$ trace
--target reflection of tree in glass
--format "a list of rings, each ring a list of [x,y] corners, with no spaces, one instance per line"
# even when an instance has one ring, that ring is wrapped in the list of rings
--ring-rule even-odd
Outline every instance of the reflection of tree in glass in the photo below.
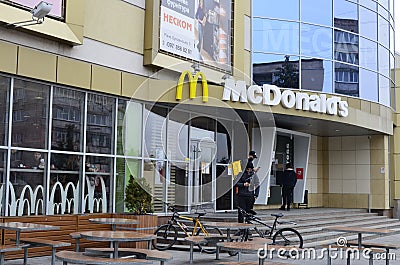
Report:
[[[277,79],[271,84],[278,86],[278,87],[289,88],[298,88],[299,86],[299,72],[296,66],[289,61],[290,56],[286,55],[285,58],[285,62],[284,60],[283,64],[279,67],[275,69],[279,71],[276,73]]]

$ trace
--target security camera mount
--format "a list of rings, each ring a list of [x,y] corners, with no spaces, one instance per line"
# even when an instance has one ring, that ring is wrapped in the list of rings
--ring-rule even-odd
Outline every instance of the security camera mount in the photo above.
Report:
[[[31,14],[32,12],[32,20],[18,22],[14,23],[10,23],[5,26],[9,27],[19,27],[33,25],[42,24],[46,15],[49,14],[53,4],[42,1],[34,7],[30,12]]]

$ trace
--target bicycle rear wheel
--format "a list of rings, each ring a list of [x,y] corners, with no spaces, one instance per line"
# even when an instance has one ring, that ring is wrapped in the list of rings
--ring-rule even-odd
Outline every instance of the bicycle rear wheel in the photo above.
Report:
[[[207,243],[203,244],[198,244],[198,246],[201,252],[212,254],[216,253],[216,243],[220,241],[219,240],[218,238],[213,239],[212,236],[214,235],[217,237],[224,234],[222,232],[219,228],[213,228],[209,227],[211,228],[205,228],[210,238]],[[196,235],[205,236],[202,230],[200,228],[198,231],[197,229]]]
[[[241,242],[248,241],[249,233],[249,229],[239,229],[235,234],[234,232],[233,239],[231,239],[231,242]],[[231,256],[235,256],[239,253],[236,251],[228,251],[228,254]]]
[[[156,235],[156,239],[152,240],[152,245],[155,249],[160,250],[164,250],[168,249],[176,243],[178,234],[177,231],[176,227],[170,224],[163,224],[165,225],[161,225],[159,228],[158,227],[154,233]]]
[[[303,239],[299,232],[296,230],[292,228],[282,228],[275,233],[272,239],[273,240],[273,244],[277,245],[286,246],[292,246],[302,248],[303,246]]]

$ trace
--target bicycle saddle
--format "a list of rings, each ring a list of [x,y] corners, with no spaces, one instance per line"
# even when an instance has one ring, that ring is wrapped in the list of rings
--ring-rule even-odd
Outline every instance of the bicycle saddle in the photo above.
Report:
[[[281,213],[277,214],[271,214],[271,216],[278,217],[278,218],[283,217],[283,214]]]
[[[207,214],[204,212],[196,212],[194,213],[200,216],[203,216]]]

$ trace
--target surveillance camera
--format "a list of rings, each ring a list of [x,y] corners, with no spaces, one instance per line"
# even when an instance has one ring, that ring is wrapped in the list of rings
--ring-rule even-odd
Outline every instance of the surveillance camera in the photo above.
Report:
[[[51,7],[52,9],[52,5],[53,4],[42,1],[40,3],[33,8],[31,12],[33,17],[37,19],[37,20],[44,19],[45,16],[50,13]]]

